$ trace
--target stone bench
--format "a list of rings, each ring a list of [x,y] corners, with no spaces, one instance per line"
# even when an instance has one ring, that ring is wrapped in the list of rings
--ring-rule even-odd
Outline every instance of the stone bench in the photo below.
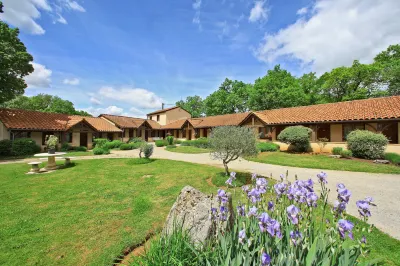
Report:
[[[39,173],[40,170],[39,165],[40,164],[43,162],[29,162],[28,165],[31,165],[30,173]]]

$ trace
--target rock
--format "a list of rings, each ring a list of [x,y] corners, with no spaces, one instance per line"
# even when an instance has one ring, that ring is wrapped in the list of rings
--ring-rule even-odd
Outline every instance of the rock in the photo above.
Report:
[[[341,155],[329,155],[329,157],[336,158],[341,158]]]
[[[391,163],[387,160],[383,160],[377,159],[373,161],[374,163],[379,164],[387,164]]]
[[[219,204],[216,197],[213,198],[205,194],[190,186],[185,186],[181,191],[176,201],[172,207],[167,218],[163,231],[164,234],[171,234],[176,226],[182,227],[183,230],[188,230],[192,240],[196,243],[205,243],[215,232],[215,223],[210,218],[210,211],[212,206],[218,208]],[[231,214],[233,213],[231,196],[229,194],[229,200],[227,206]],[[232,225],[233,219],[233,215],[230,215],[229,221],[230,221],[229,225]],[[225,228],[229,223],[225,223]]]

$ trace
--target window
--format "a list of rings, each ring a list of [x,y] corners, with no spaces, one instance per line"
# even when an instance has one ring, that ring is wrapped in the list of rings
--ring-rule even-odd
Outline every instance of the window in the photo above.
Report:
[[[183,129],[182,132],[182,138],[186,138],[186,129]]]
[[[14,130],[13,135],[14,139],[23,138],[31,138],[31,132],[25,131],[17,131],[15,132]]]
[[[46,145],[46,143],[47,137],[54,134],[53,132],[42,132],[42,145]]]
[[[160,121],[160,115],[157,115],[157,121]]]
[[[329,140],[330,142],[330,125],[328,124],[322,124],[317,126],[317,139],[325,138]]]
[[[365,124],[363,123],[346,123],[348,124],[343,124],[343,141],[346,141],[347,137],[347,136],[350,132],[358,129],[360,130],[364,130],[365,128]]]
[[[150,116],[149,119],[152,120],[152,116]]]
[[[65,135],[65,141],[68,143],[72,143],[73,135],[73,133],[71,132],[67,132]]]
[[[107,139],[111,141],[113,140],[113,133],[107,133]]]
[[[133,129],[129,129],[129,138],[133,138]]]

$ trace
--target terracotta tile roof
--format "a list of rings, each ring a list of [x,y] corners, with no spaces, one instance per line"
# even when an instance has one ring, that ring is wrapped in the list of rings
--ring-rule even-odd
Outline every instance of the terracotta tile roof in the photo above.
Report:
[[[204,128],[220,126],[237,125],[238,125],[248,116],[249,112],[245,112],[247,113],[239,113],[222,115],[206,117],[189,119],[189,121],[193,126],[195,128]]]
[[[177,120],[166,125],[162,126],[161,125],[161,129],[181,129],[183,126],[188,120],[186,119],[180,119],[182,120]]]
[[[103,117],[114,123],[114,124],[120,128],[138,128],[144,123],[145,119],[139,118],[129,117],[125,116],[121,116],[105,114],[102,114],[98,117]]]
[[[325,122],[350,121],[365,120],[375,120],[396,118],[400,118],[400,96],[391,96],[393,97],[374,98],[344,102],[297,107],[269,110],[254,112],[255,115],[268,124],[287,124],[302,123]]]
[[[152,129],[161,129],[162,126],[157,122],[156,121],[147,119],[148,120],[145,120],[150,126]]]
[[[0,108],[0,120],[8,129],[25,130],[55,131],[65,131],[85,120],[95,129],[102,132],[122,132],[117,127],[101,118],[97,118],[80,116],[62,114],[50,113],[17,109],[10,109]]]
[[[146,114],[148,115],[152,115],[165,112],[168,111],[178,108],[179,108],[178,106],[174,106],[174,107],[162,109]]]

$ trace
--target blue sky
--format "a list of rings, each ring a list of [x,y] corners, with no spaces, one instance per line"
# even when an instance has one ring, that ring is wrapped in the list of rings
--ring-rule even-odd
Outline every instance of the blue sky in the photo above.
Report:
[[[241,0],[176,0],[164,1],[148,0],[144,1],[66,0],[4,0],[5,11],[1,18],[10,24],[21,29],[21,38],[34,58],[35,73],[26,79],[29,86],[25,95],[44,93],[56,95],[73,102],[77,108],[86,110],[96,115],[103,112],[128,115],[141,116],[152,110],[159,109],[161,102],[173,103],[190,95],[199,95],[205,97],[218,88],[226,77],[251,82],[265,74],[267,70],[279,63],[296,75],[309,71],[323,72],[340,65],[349,65],[355,58],[369,63],[375,54],[400,39],[400,30],[395,18],[400,16],[400,5],[398,0],[373,1],[341,0],[284,0],[259,1]],[[380,32],[379,36],[372,36],[374,27]]]

